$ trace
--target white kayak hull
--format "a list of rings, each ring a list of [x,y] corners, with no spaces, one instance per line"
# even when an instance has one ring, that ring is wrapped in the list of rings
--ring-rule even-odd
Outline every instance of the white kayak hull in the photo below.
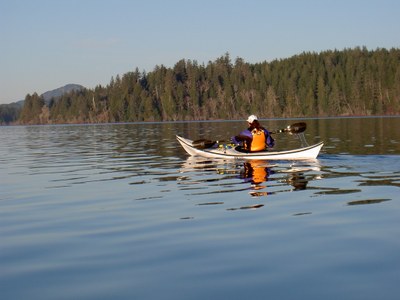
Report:
[[[323,146],[323,142],[318,143],[313,145],[292,150],[282,151],[264,151],[260,152],[246,153],[235,150],[235,148],[230,148],[226,149],[222,147],[205,149],[198,149],[193,146],[193,141],[176,135],[178,141],[187,153],[193,156],[200,156],[210,158],[237,159],[249,159],[272,160],[301,160],[316,159],[320,151]]]

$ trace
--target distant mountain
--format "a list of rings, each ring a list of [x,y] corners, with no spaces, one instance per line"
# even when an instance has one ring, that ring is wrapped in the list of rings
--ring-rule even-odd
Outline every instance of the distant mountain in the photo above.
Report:
[[[57,98],[62,96],[63,95],[72,91],[77,91],[85,88],[84,86],[77,84],[68,84],[64,86],[53,90],[51,90],[46,92],[41,95],[44,99],[46,103],[50,103],[48,102],[53,98]],[[20,101],[13,102],[8,105],[15,105],[18,107],[22,107],[24,104],[24,100],[18,100]]]
[[[84,86],[77,84],[68,84],[64,86],[53,90],[51,90],[46,92],[41,95],[44,99],[47,104],[52,98],[57,98],[62,96],[63,95],[72,91],[78,91],[85,88],[84,87]]]
[[[0,125],[9,124],[18,121],[19,115],[23,108],[25,100],[21,100],[8,104],[0,104]],[[78,91],[85,88],[84,86],[76,84],[68,84],[64,86],[47,92],[46,92],[41,95],[44,99],[47,104],[49,103],[52,98],[56,99],[67,93],[74,91]]]
[[[5,105],[16,106],[18,108],[22,108],[24,104],[24,101],[26,100],[19,100],[19,101],[8,104]]]

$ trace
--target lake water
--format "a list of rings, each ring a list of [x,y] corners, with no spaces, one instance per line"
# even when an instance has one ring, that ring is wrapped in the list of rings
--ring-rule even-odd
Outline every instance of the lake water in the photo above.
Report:
[[[400,292],[400,117],[387,118],[345,118],[293,120],[263,120],[268,129],[280,129],[291,123],[302,121],[307,123],[306,138],[310,144],[323,140],[326,144],[317,160],[300,162],[284,161],[224,161],[188,157],[176,142],[175,133],[190,138],[227,139],[244,128],[246,122],[193,122],[64,126],[0,127],[0,299],[364,299],[398,299]],[[275,135],[277,149],[292,148],[301,144],[295,135]]]

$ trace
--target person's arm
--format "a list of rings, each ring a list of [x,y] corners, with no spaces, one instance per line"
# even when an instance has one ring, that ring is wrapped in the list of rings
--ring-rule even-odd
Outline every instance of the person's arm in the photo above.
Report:
[[[235,144],[239,144],[241,142],[245,143],[247,149],[250,149],[252,140],[252,136],[251,132],[247,129],[243,131],[238,135],[233,137],[232,136],[232,140]]]
[[[264,131],[266,138],[266,143],[269,148],[275,147],[274,146],[274,140],[267,129],[263,128],[264,130]]]

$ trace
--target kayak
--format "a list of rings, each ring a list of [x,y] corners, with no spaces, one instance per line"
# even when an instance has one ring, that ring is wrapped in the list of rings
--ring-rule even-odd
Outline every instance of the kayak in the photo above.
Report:
[[[200,149],[194,145],[192,140],[177,135],[176,138],[186,152],[192,156],[200,156],[210,158],[237,159],[249,159],[272,160],[301,160],[316,159],[323,145],[323,141],[310,146],[284,151],[276,151],[270,150],[258,152],[248,152],[240,151],[240,147],[225,147],[222,145],[219,147],[213,147],[202,149]]]

